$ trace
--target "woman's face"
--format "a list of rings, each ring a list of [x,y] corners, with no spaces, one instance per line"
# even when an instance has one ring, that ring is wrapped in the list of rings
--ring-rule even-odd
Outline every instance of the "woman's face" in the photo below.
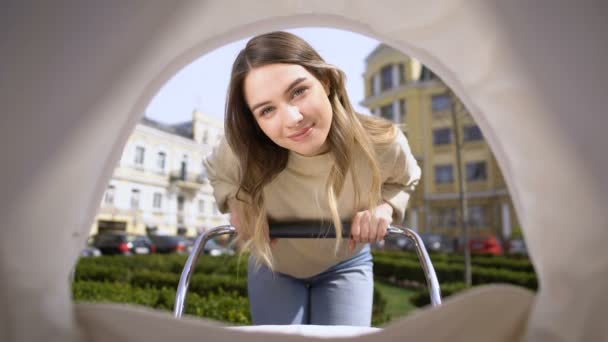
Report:
[[[323,84],[302,66],[293,64],[271,64],[252,69],[245,78],[244,85],[245,99],[259,126],[266,135],[275,143],[280,146],[305,156],[313,156],[327,151],[326,141],[332,121],[332,108],[328,97],[329,91]]]

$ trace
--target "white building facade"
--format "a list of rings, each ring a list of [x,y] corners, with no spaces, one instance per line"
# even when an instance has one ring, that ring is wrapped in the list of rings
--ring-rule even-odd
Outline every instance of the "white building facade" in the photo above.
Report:
[[[120,230],[136,234],[145,234],[151,232],[162,234],[192,236],[215,226],[228,223],[228,217],[219,212],[212,193],[213,190],[206,176],[203,161],[223,134],[223,124],[198,111],[193,111],[193,121],[170,125],[143,118],[127,141],[121,158],[109,183],[94,224],[91,234],[107,230]]]

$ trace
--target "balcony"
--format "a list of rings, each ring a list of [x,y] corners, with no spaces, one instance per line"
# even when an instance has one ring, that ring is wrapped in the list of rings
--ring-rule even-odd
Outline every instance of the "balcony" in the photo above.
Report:
[[[196,174],[179,171],[171,171],[169,178],[170,183],[174,184],[182,190],[192,192],[197,192],[201,187],[204,183],[202,178]]]

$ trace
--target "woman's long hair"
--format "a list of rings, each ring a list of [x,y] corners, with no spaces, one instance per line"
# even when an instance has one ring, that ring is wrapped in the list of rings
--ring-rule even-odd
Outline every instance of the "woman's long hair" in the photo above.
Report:
[[[279,63],[300,65],[305,68],[323,84],[329,84],[329,98],[333,112],[333,116],[327,140],[329,148],[335,162],[329,173],[326,184],[326,195],[337,236],[335,249],[337,253],[341,242],[342,228],[337,202],[343,188],[348,171],[350,171],[355,189],[355,207],[360,208],[360,190],[356,170],[352,167],[356,151],[361,151],[371,167],[372,175],[372,183],[369,191],[370,195],[367,207],[372,210],[380,203],[381,177],[375,147],[389,144],[394,141],[398,129],[388,121],[359,114],[354,111],[347,94],[345,86],[346,75],[333,65],[327,64],[315,50],[305,41],[297,36],[286,32],[273,32],[253,37],[238,55],[234,62],[227,96],[225,126],[227,141],[238,159],[242,177],[236,198],[238,205],[241,224],[240,231],[240,238],[246,241],[244,250],[248,249],[261,261],[272,269],[273,260],[268,238],[268,226],[263,189],[276,176],[285,169],[290,151],[277,145],[262,132],[248,106],[244,94],[244,81],[250,70],[266,65]]]

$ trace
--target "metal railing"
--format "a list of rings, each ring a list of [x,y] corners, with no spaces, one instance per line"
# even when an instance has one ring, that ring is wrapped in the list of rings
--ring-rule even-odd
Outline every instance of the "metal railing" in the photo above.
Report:
[[[197,263],[204,250],[204,246],[208,240],[212,239],[218,236],[228,234],[232,236],[236,234],[236,229],[230,225],[223,225],[212,229],[200,235],[196,240],[181,275],[176,295],[174,310],[174,317],[179,318],[183,315],[189,283]],[[408,228],[395,225],[390,225],[387,231],[387,236],[404,236],[409,239],[414,243],[415,249],[425,276],[432,306],[439,306],[441,302],[440,286],[432,263],[422,240],[418,234],[412,230]],[[334,226],[328,223],[314,222],[285,222],[283,223],[274,223],[270,225],[270,238],[336,238]],[[343,238],[350,238],[350,223],[343,223]]]

